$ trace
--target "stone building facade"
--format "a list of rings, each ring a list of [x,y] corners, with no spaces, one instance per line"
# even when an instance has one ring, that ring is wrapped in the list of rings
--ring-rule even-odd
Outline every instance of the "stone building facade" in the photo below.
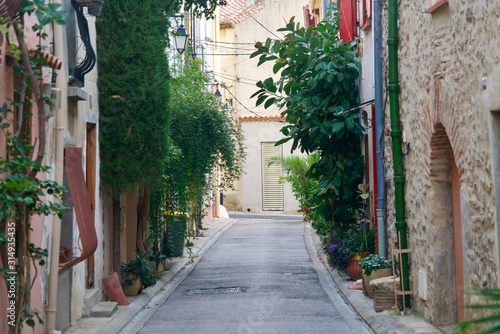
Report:
[[[500,200],[500,154],[500,41],[498,26],[500,19],[500,2],[481,0],[417,1],[403,0],[398,2],[399,44],[400,115],[402,123],[404,152],[410,143],[410,150],[404,158],[406,214],[410,255],[410,271],[413,294],[413,307],[433,324],[446,324],[477,316],[476,311],[460,308],[464,304],[474,303],[473,297],[463,292],[472,288],[498,287],[499,253],[498,233]],[[385,146],[389,234],[395,235],[394,190],[392,179],[392,150],[389,107],[385,112],[386,127]],[[387,37],[386,23],[383,38]]]

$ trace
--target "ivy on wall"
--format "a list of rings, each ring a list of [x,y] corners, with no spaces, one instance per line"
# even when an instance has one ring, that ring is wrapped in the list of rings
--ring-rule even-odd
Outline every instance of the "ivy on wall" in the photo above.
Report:
[[[69,209],[63,205],[65,188],[56,182],[45,179],[46,175],[39,176],[49,171],[50,167],[43,165],[46,138],[45,125],[48,116],[45,112],[46,105],[52,105],[53,101],[49,97],[42,94],[42,67],[47,63],[41,52],[44,48],[43,42],[47,36],[43,27],[52,23],[64,25],[66,12],[60,10],[60,4],[48,4],[41,0],[22,2],[12,17],[0,17],[1,37],[11,51],[13,73],[19,85],[9,95],[13,97],[0,102],[0,129],[6,141],[1,143],[6,150],[6,155],[0,158],[0,231],[0,255],[2,266],[0,273],[7,285],[9,307],[7,317],[1,321],[8,324],[8,332],[14,334],[21,333],[25,325],[35,327],[36,321],[43,325],[43,313],[31,306],[31,288],[38,274],[37,267],[45,265],[48,252],[32,242],[31,235],[33,228],[32,216],[36,215],[45,216],[55,214],[61,217],[63,210]],[[24,33],[30,27],[38,37],[39,43],[35,51],[29,52]],[[32,115],[31,109],[35,103],[39,121],[39,132],[36,138],[30,139],[33,134],[29,123]],[[24,15],[35,15],[38,21],[29,27],[25,25]]]

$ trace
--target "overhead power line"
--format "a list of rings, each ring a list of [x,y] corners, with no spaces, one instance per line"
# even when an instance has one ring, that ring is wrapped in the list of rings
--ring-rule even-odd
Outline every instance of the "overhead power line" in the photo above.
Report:
[[[255,42],[235,42],[219,41],[215,41],[211,39],[206,37],[205,39],[205,43],[206,42],[221,44],[226,44],[243,45],[255,45]]]
[[[204,56],[241,56],[252,55],[250,54],[246,54],[230,53],[203,53]]]
[[[240,7],[251,16],[250,17],[266,30],[270,33],[277,38],[281,40],[282,37],[280,37],[275,34],[260,22],[256,19],[254,18],[252,13],[250,13],[244,6]]]
[[[268,118],[259,114],[256,112],[251,110],[241,103],[232,93],[225,85],[223,82],[221,85],[244,109],[257,116],[260,118],[265,119],[269,121],[281,123],[286,123],[285,121],[277,120]]]
[[[259,80],[248,78],[243,77],[235,75],[213,71],[211,71],[211,72],[222,75],[229,76],[233,77],[237,79],[241,79],[250,81],[254,82],[258,82]]]
[[[200,44],[204,44],[208,47],[226,49],[240,50],[249,51],[253,51],[256,49],[252,46],[253,47],[245,47],[241,46],[241,47],[229,45],[223,45],[219,43],[221,42],[214,43],[216,42],[208,42],[204,40],[200,39],[199,39],[196,41]]]
[[[243,84],[250,85],[254,87],[256,87],[255,83],[251,83],[238,80],[237,80],[233,78],[227,77],[223,75],[218,74],[214,74],[214,76],[216,76],[220,78],[225,80],[229,80],[238,83]]]

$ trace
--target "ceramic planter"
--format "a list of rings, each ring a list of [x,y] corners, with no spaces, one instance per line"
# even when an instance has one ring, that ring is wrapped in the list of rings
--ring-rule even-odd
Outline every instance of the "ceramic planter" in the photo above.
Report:
[[[366,257],[367,253],[358,253],[353,256],[352,256],[350,260],[350,264],[346,267],[346,271],[349,276],[350,276],[352,280],[356,281],[362,278],[363,269],[359,266],[359,262],[365,257]]]
[[[141,290],[142,289],[142,285],[141,281],[139,277],[136,277],[131,285],[128,285],[123,287],[123,291],[126,296],[137,296]]]

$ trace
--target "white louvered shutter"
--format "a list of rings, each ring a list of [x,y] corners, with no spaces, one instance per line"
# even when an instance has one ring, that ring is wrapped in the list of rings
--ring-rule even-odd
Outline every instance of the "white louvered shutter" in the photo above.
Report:
[[[282,168],[281,164],[276,164],[269,167],[267,165],[268,158],[275,156],[282,157],[282,145],[278,146],[275,146],[275,142],[261,142],[262,170],[262,187],[263,211],[282,211],[284,206],[283,199],[283,185],[279,182],[282,175]]]

